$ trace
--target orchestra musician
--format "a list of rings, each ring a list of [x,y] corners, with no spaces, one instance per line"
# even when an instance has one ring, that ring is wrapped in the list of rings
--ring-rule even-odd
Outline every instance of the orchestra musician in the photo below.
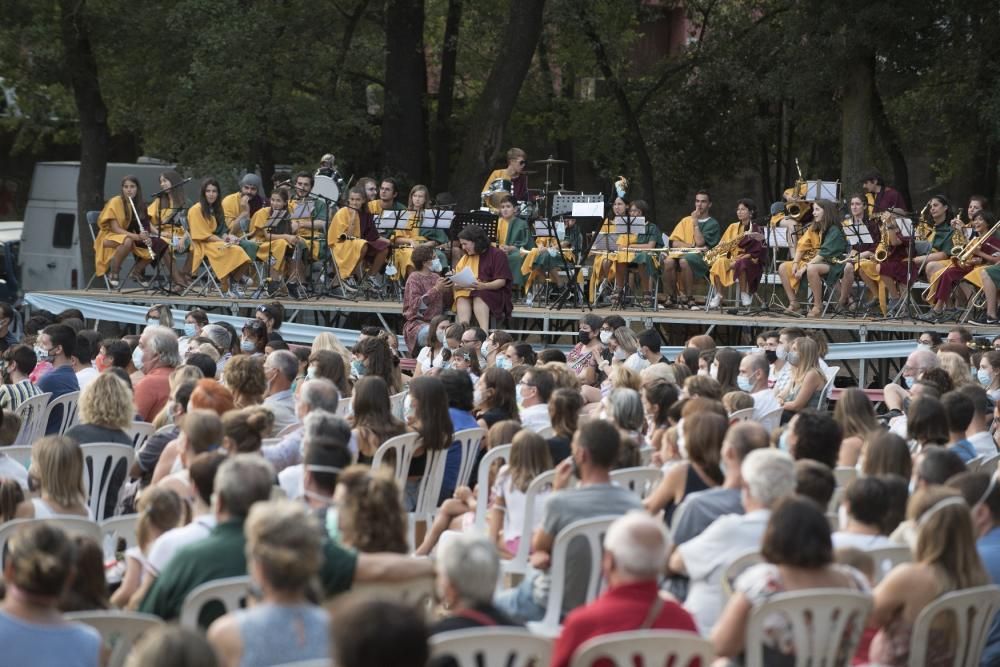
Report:
[[[468,267],[476,277],[475,284],[470,288],[460,288],[455,286],[453,292],[458,322],[471,324],[473,314],[479,327],[489,331],[491,314],[500,324],[508,319],[512,311],[512,299],[510,267],[503,251],[491,244],[485,230],[480,225],[468,225],[459,234],[459,243],[464,254],[455,266],[455,274]]]
[[[594,257],[590,280],[589,293],[589,299],[591,303],[596,303],[599,297],[598,291],[602,285],[610,281],[613,285],[615,280],[617,252],[613,251],[592,249],[589,254]],[[614,222],[616,218],[625,217],[628,207],[623,195],[619,195],[614,199],[610,218],[606,218],[597,234],[610,238],[615,232]]]
[[[709,309],[719,308],[721,302],[723,289],[738,281],[740,290],[739,301],[744,308],[752,305],[752,295],[756,293],[767,261],[768,251],[763,228],[754,222],[757,211],[755,203],[750,199],[745,198],[738,200],[736,209],[737,221],[728,226],[716,249],[726,244],[729,249],[719,254],[713,261],[709,272],[715,293],[708,305]]]
[[[273,191],[270,197],[270,206],[258,210],[251,219],[246,236],[247,245],[241,244],[245,251],[254,252],[251,256],[268,264],[270,276],[284,271],[286,256],[291,248],[301,248],[301,239],[290,232],[290,223],[287,215],[290,196],[289,189],[285,187],[279,187]],[[302,298],[304,294],[301,285],[301,276],[293,273],[289,275],[288,291],[291,296]]]
[[[928,238],[920,238],[919,230],[914,252],[923,253],[913,258],[914,266],[914,273],[929,275],[944,267],[940,262],[948,260],[954,243],[953,232],[959,232],[963,237],[965,232],[961,232],[962,222],[957,217],[946,197],[942,195],[933,195],[925,206],[928,215],[925,221],[923,211],[920,216],[919,227],[928,224],[934,228]]]
[[[873,169],[862,176],[862,187],[866,194],[867,216],[872,219],[877,213],[889,210],[906,210],[906,204],[901,194],[893,188],[886,185],[883,177],[879,171]]]
[[[107,201],[98,218],[98,233],[94,242],[96,275],[102,276],[107,273],[110,286],[116,290],[120,285],[119,273],[122,263],[131,252],[136,258],[135,265],[128,276],[146,287],[149,283],[142,278],[142,270],[166,249],[166,244],[160,239],[150,237],[147,205],[143,202],[141,187],[137,177],[129,175],[122,178],[120,194]],[[152,255],[147,244],[153,247]]]
[[[260,179],[255,173],[247,173],[241,178],[239,191],[226,196],[222,202],[223,210],[230,233],[237,236],[242,236],[248,232],[250,221],[257,212],[266,206]]]
[[[866,230],[873,241],[857,243],[853,245],[844,263],[844,273],[841,283],[841,289],[837,310],[842,313],[851,306],[851,294],[857,274],[866,274],[873,284],[880,282],[878,264],[874,259],[874,254],[881,240],[880,219],[867,217],[865,198],[863,194],[853,194],[849,200],[849,215],[843,219],[843,228],[858,232]],[[876,288],[873,292],[873,297],[879,292]],[[864,281],[867,286],[869,281]]]
[[[547,275],[552,285],[559,286],[559,269],[564,266],[563,259],[570,263],[574,263],[576,256],[581,252],[583,239],[574,218],[564,217],[563,222],[565,231],[563,237],[539,236],[535,238],[535,246],[525,255],[520,268],[522,275],[527,276],[525,283],[525,290],[529,291],[536,282],[544,280]],[[578,275],[578,279],[582,284],[583,276],[581,271]],[[559,256],[560,250],[563,258]]]
[[[515,147],[508,149],[506,156],[508,167],[492,171],[485,182],[482,193],[482,206],[487,207],[494,212],[498,212],[487,200],[487,196],[493,192],[505,191],[512,196],[516,203],[527,200],[528,190],[527,176],[524,172],[527,164],[527,155],[524,150]]]
[[[377,214],[372,212],[371,203],[378,198],[378,184],[371,177],[362,177],[355,186],[361,188],[365,193],[365,204],[360,212],[361,224],[361,235],[368,243],[365,260],[373,266],[373,273],[380,274],[387,263],[389,254],[392,247],[390,240],[382,236],[375,221]],[[347,191],[342,188],[341,193],[342,201],[346,199]]]
[[[689,248],[693,250],[680,257],[665,256],[662,267],[663,283],[667,307],[675,303],[679,306],[691,308],[695,306],[693,291],[694,278],[702,279],[708,276],[709,268],[704,259],[704,251],[714,247],[720,240],[722,231],[719,222],[709,214],[712,203],[710,194],[704,189],[695,194],[695,209],[678,223],[669,237],[670,248]]]
[[[326,201],[310,194],[315,180],[309,172],[301,171],[294,176],[294,193],[289,205],[290,231],[300,239],[298,252],[294,254],[289,269],[290,275],[304,277],[306,273],[304,263],[321,260],[323,256],[323,244],[329,216],[329,211]]]
[[[162,190],[171,189],[162,194],[149,204],[147,211],[149,216],[152,235],[159,238],[167,244],[167,250],[161,257],[167,270],[171,272],[172,283],[182,288],[187,287],[190,282],[190,246],[191,240],[187,228],[187,204],[184,188],[180,186],[184,179],[179,173],[173,170],[166,170],[159,175],[159,182]]]
[[[902,297],[902,285],[911,286],[917,277],[916,270],[909,271],[907,261],[913,239],[903,237],[894,218],[890,218],[885,224],[885,234],[880,233],[880,245],[887,254],[885,259],[880,262],[876,261],[873,252],[872,257],[861,260],[858,272],[871,295],[877,295],[883,314],[895,309]],[[884,303],[886,293],[889,299],[888,306]]]
[[[336,184],[341,195],[346,191],[346,183],[336,167],[334,154],[330,153],[325,153],[320,160],[320,165],[316,173],[317,176],[321,175],[331,178]]]
[[[800,236],[793,259],[779,265],[779,275],[789,301],[785,311],[791,314],[799,314],[800,307],[796,295],[799,280],[805,275],[812,293],[812,307],[808,313],[808,317],[820,317],[822,310],[824,281],[831,288],[843,275],[843,258],[847,251],[847,245],[836,204],[828,200],[817,200],[812,207],[813,221],[810,225],[810,229]]]
[[[978,209],[972,221],[975,237],[983,240],[963,262],[953,258],[949,260],[943,268],[933,274],[926,292],[927,300],[933,307],[929,312],[924,314],[920,319],[932,322],[940,321],[943,317],[944,309],[950,298],[954,298],[956,290],[964,279],[982,287],[984,283],[982,274],[974,271],[981,266],[992,266],[1000,262],[1000,238],[994,235],[984,238],[991,230],[995,221],[989,213]]]
[[[499,206],[499,214],[497,228],[497,246],[506,254],[512,277],[512,290],[520,291],[524,283],[524,276],[521,270],[525,255],[531,247],[532,238],[526,220],[516,216],[516,208],[514,200],[510,195],[501,199]]]
[[[218,181],[210,177],[203,180],[200,191],[199,201],[188,210],[188,218],[192,243],[192,267],[194,271],[201,266],[203,259],[207,259],[211,269],[221,281],[224,295],[229,298],[241,296],[240,291],[246,284],[246,273],[250,263],[250,259],[238,244],[239,239],[228,231],[221,203],[221,193]]]
[[[654,297],[650,287],[651,277],[658,269],[657,262],[653,254],[641,251],[655,248],[662,247],[662,235],[659,229],[648,216],[648,205],[644,200],[636,199],[631,202],[628,213],[629,219],[644,218],[645,224],[642,233],[620,234],[616,240],[617,250],[615,258],[616,263],[615,274],[615,290],[610,303],[615,307],[623,305],[625,281],[628,277],[630,269],[634,269],[639,278],[643,307],[652,307]]]
[[[348,206],[337,211],[329,226],[327,241],[341,278],[346,280],[350,277],[360,279],[368,243],[360,237],[360,213],[365,204],[365,191],[356,187],[348,192]],[[371,286],[377,287],[372,273],[369,266],[368,280]]]
[[[984,210],[986,200],[984,196],[974,195],[969,200],[967,211],[969,223],[965,224],[961,218],[961,211],[950,220],[952,229],[945,232],[950,238],[953,245],[957,239],[963,244],[968,236],[965,230],[971,227],[972,222],[979,213]],[[947,257],[940,259],[932,255],[932,259],[928,259],[924,275],[930,277],[951,264]],[[922,252],[928,252],[925,248]]]
[[[424,210],[429,201],[430,196],[429,189],[423,185],[416,185],[411,188],[408,199],[406,210],[414,212],[407,217],[407,228],[394,230],[389,237],[394,249],[393,262],[397,271],[391,278],[395,280],[405,279],[415,267],[412,258],[413,249],[421,245],[429,245],[433,248],[436,244],[425,237],[424,232],[420,227]],[[381,203],[375,202],[369,202],[369,211],[374,203],[381,211]]]

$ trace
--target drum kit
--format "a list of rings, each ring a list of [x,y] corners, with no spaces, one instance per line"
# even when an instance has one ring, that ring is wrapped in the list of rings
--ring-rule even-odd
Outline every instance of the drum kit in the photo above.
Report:
[[[551,173],[553,166],[568,164],[566,160],[557,159],[550,155],[547,159],[533,161],[533,164],[545,166],[545,175],[544,188],[540,190],[534,189],[528,191],[528,197],[517,204],[517,215],[527,220],[532,220],[539,217],[547,219],[550,209],[549,196],[579,194],[564,189],[560,172],[559,190],[549,190],[552,184]],[[512,182],[508,179],[498,178],[489,183],[483,194],[483,201],[484,205],[494,209],[498,208],[501,201],[513,192]],[[538,172],[532,171],[527,171],[523,173],[530,175]],[[542,210],[539,216],[539,202],[541,202]]]

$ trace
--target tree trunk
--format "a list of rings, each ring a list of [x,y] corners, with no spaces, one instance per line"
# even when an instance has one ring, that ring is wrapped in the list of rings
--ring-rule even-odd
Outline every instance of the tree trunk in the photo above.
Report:
[[[341,42],[341,48],[334,65],[332,69],[331,84],[331,91],[335,96],[338,87],[358,24],[366,9],[370,0],[358,0],[353,11],[347,15],[344,21],[344,31]]]
[[[454,86],[457,67],[457,55],[460,23],[462,10],[462,0],[449,0],[442,48],[440,76],[437,99],[437,110],[433,141],[434,169],[433,178],[434,192],[440,192],[450,187],[449,181],[451,161],[451,142],[452,134],[451,127],[454,99]]]
[[[509,16],[497,57],[492,66],[462,141],[462,150],[453,173],[453,188],[459,203],[465,207],[478,207],[481,187],[497,156],[505,125],[509,118],[531,63],[542,29],[544,0],[510,0]]]
[[[385,63],[384,113],[382,126],[383,166],[388,172],[411,184],[422,182],[426,157],[426,117],[425,108],[426,86],[426,67],[423,46],[424,0],[386,0],[385,11],[386,56]]]
[[[65,65],[69,83],[73,93],[79,119],[81,141],[80,166],[77,187],[77,224],[82,266],[81,287],[87,278],[95,272],[94,245],[86,240],[90,238],[86,216],[86,211],[103,209],[104,200],[105,174],[109,155],[110,133],[107,122],[107,110],[100,89],[97,66],[90,40],[86,17],[86,0],[59,0],[60,16],[60,32],[65,54]]]
[[[853,191],[860,180],[861,175],[870,167],[867,152],[871,137],[875,66],[874,52],[854,44],[853,57],[843,78],[842,105],[842,129],[841,170],[840,179],[846,195],[848,191]]]
[[[907,162],[902,147],[902,142],[889,120],[877,88],[873,84],[873,122],[883,147],[889,156],[893,167],[893,177],[890,184],[901,193],[905,202],[912,208],[919,208],[913,200],[910,194]]]

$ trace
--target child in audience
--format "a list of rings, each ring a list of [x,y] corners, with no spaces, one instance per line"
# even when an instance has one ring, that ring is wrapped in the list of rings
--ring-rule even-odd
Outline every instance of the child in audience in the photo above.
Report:
[[[542,437],[533,431],[525,429],[517,433],[513,439],[509,463],[501,468],[492,489],[492,500],[488,517],[489,534],[502,558],[513,558],[516,554],[523,535],[526,508],[526,491],[534,478],[553,467],[548,445]],[[548,485],[534,497],[533,526],[529,527],[527,536],[529,540],[535,526],[541,521],[542,505],[552,487]]]
[[[186,514],[185,506],[180,497],[173,491],[160,485],[146,490],[139,499],[137,507],[136,535],[138,544],[126,550],[125,555],[126,569],[120,586],[111,597],[111,602],[115,607],[135,609],[141,600],[132,598],[140,588],[143,578],[147,576],[148,564],[147,558],[148,550],[155,539],[168,530],[180,525]]]

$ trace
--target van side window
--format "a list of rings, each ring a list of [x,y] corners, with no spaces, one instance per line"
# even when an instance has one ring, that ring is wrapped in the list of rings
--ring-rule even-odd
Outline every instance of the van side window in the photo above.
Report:
[[[70,213],[58,213],[55,217],[55,224],[53,230],[53,237],[52,244],[54,248],[71,248],[75,229],[75,215]]]

